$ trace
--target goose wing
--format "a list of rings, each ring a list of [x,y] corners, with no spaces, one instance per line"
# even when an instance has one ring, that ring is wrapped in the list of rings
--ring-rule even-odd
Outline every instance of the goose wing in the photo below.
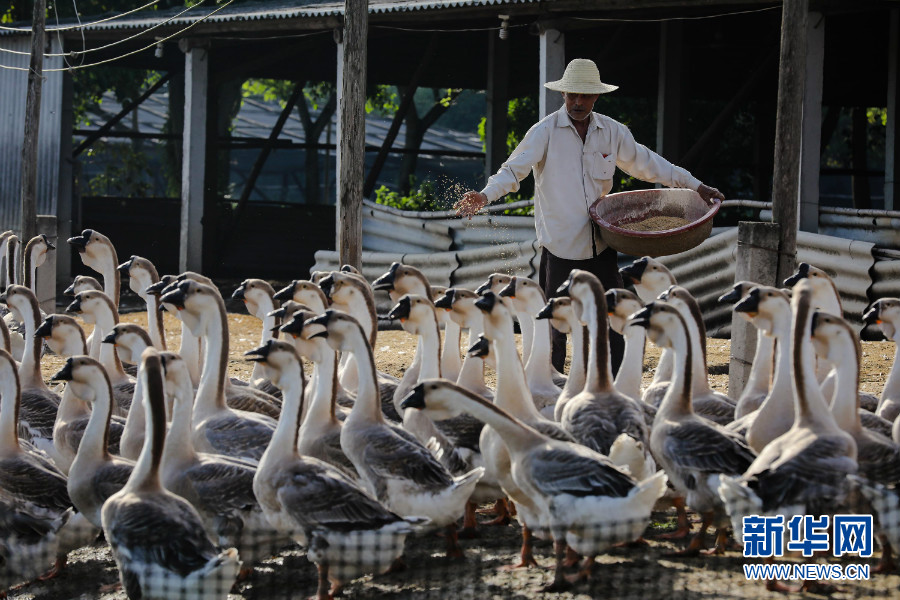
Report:
[[[231,509],[244,510],[252,508],[257,503],[252,487],[256,469],[253,463],[220,455],[200,455],[200,462],[187,469],[185,474],[196,491],[203,509],[218,513]]]
[[[755,459],[755,454],[736,434],[719,427],[713,427],[697,418],[669,431],[663,444],[663,451],[666,455],[666,459],[677,468],[707,474],[725,474],[739,476],[746,472]],[[689,481],[688,488],[693,489]]]
[[[542,421],[527,423],[532,427],[544,435],[558,441],[577,443],[573,436],[562,428],[558,423],[547,420],[548,421]]]
[[[481,432],[484,426],[483,422],[467,414],[463,414],[456,417],[434,422],[437,429],[447,437],[455,447],[469,449],[473,451],[479,451],[479,441]]]
[[[532,454],[528,460],[532,472],[534,484],[543,494],[552,495],[569,494],[575,496],[602,496],[625,497],[636,484],[631,477],[618,469],[604,456],[575,447],[571,448],[550,447],[540,450]]]
[[[859,445],[858,461],[860,474],[869,480],[887,485],[900,483],[900,447],[882,436],[873,435],[869,436],[875,440],[871,443]]]
[[[211,418],[204,423],[204,435],[208,443],[220,453],[230,456],[246,457],[258,461],[264,452],[274,432],[275,422],[271,418],[253,414],[232,414]]]
[[[401,519],[388,510],[339,470],[315,458],[303,457],[289,468],[290,484],[279,489],[279,498],[296,522],[307,531],[320,527],[340,531],[375,529]]]
[[[366,444],[362,453],[364,466],[379,479],[397,478],[410,480],[422,487],[436,489],[447,487],[453,483],[450,475],[426,448],[416,441],[400,435],[388,426],[368,429],[366,437]]]
[[[36,505],[61,511],[73,506],[67,490],[67,478],[51,465],[31,456],[21,455],[15,458],[0,461],[0,488],[7,494],[15,498],[32,502]]]
[[[133,470],[134,465],[130,463],[115,461],[111,461],[106,463],[98,468],[92,475],[92,484],[94,493],[101,501],[104,501],[122,489],[127,482]]]

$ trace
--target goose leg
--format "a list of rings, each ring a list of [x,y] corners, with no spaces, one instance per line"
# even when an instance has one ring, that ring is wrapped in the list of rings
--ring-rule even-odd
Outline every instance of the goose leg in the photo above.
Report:
[[[568,589],[571,585],[566,579],[564,573],[564,560],[566,553],[567,543],[562,539],[554,541],[554,545],[556,564],[553,582],[544,590],[548,592],[558,592]]]
[[[712,523],[713,519],[713,512],[708,512],[703,514],[702,519],[702,523],[699,531],[694,535],[689,545],[685,550],[666,554],[665,556],[674,557],[687,557],[699,555],[701,550],[704,546],[704,538],[707,530]]]
[[[724,528],[717,528],[716,533],[715,546],[711,549],[701,551],[701,554],[708,555],[719,555],[724,554],[728,545],[728,529],[723,527]]]
[[[566,550],[566,554],[564,564],[565,568],[570,568],[577,565],[582,557],[573,549],[567,545]]]
[[[677,528],[675,532],[658,535],[659,539],[682,539],[687,537],[692,527],[687,515],[684,498],[680,497],[675,497],[672,502],[676,510],[677,522]]]
[[[476,529],[477,525],[476,514],[477,505],[473,502],[470,501],[466,503],[465,512],[462,529],[458,534],[459,537],[465,539],[470,539],[478,536]]]
[[[483,524],[488,526],[493,525],[509,525],[511,518],[511,514],[508,508],[507,501],[504,499],[498,499],[495,504],[495,508],[496,518]]]
[[[328,577],[328,567],[327,562],[322,562],[317,564],[318,578],[318,583],[316,596],[310,597],[309,600],[333,600],[333,599],[329,591],[330,587],[330,583]]]
[[[592,569],[596,558],[592,556],[586,558],[582,566],[577,573],[568,579],[569,582],[574,583],[578,583],[590,580],[591,579]]]
[[[771,579],[766,581],[765,587],[767,591],[771,591],[787,593],[797,592],[798,590],[795,588],[782,583],[779,580]],[[775,560],[773,556],[765,559],[765,564],[774,564]]]
[[[67,564],[67,556],[58,557],[52,568],[46,573],[42,575],[37,578],[38,581],[46,581],[58,577]]]
[[[501,570],[507,571],[521,568],[540,567],[533,555],[532,542],[532,536],[531,531],[527,525],[523,525],[522,536],[522,544],[520,557],[520,561],[518,564],[501,567]]]
[[[451,524],[446,527],[447,549],[447,559],[457,559],[464,558],[463,550],[459,544],[457,530],[455,524]]]
[[[893,555],[891,546],[883,534],[879,534],[878,537],[882,547],[882,555],[879,563],[871,571],[875,573],[892,572],[895,570],[896,566]]]

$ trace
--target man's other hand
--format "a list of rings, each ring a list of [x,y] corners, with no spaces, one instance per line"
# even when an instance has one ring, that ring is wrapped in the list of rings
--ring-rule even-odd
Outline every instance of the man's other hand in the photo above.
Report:
[[[710,202],[712,198],[717,198],[721,201],[724,201],[725,199],[724,195],[716,188],[702,184],[697,188],[697,193],[702,197],[705,202]]]
[[[470,218],[488,203],[486,195],[478,191],[470,190],[464,194],[462,198],[453,205],[457,215]]]

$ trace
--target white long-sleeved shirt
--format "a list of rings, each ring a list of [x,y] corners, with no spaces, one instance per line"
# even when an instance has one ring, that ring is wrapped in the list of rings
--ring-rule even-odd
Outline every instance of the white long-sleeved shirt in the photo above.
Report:
[[[547,116],[532,127],[509,158],[489,180],[483,191],[490,203],[519,189],[519,182],[533,170],[535,180],[534,215],[538,242],[556,257],[573,260],[588,259],[607,247],[598,234],[592,238],[592,225],[588,209],[593,202],[610,191],[616,166],[625,172],[639,179],[672,187],[685,187],[695,190],[702,184],[686,170],[672,164],[643,145],[637,143],[627,127],[607,116],[593,112],[586,137],[583,143],[564,107]]]

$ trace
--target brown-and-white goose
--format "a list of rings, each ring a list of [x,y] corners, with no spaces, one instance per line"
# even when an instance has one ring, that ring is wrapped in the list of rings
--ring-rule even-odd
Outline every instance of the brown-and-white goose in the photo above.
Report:
[[[469,290],[461,288],[448,288],[441,297],[435,300],[434,306],[439,311],[445,311],[451,320],[456,322],[459,327],[468,330],[468,339],[467,348],[475,344],[483,329],[483,319],[481,311],[475,306],[475,302],[480,296]],[[493,392],[486,384],[484,378],[484,359],[467,352],[463,359],[459,374],[456,383],[461,386],[490,400],[493,396]]]
[[[521,314],[513,307],[515,311],[514,314],[516,321],[520,326],[522,348],[521,357],[523,364],[527,364],[533,344],[533,323],[531,319],[532,315],[528,314]],[[491,291],[497,295],[510,284],[513,276],[501,273],[492,273],[475,291],[476,294],[482,295],[487,291]]]
[[[355,353],[360,372],[358,394],[352,411],[342,426],[341,444],[344,451],[351,460],[367,490],[389,509],[404,517],[419,516],[429,518],[432,526],[447,528],[448,556],[460,556],[462,551],[458,544],[455,522],[463,514],[466,503],[484,472],[480,466],[461,476],[452,477],[436,458],[410,434],[389,425],[381,413],[372,350],[360,325],[350,315],[329,309],[325,314],[309,322],[323,326],[323,331],[314,334],[326,338],[333,349]]]
[[[158,308],[158,295],[147,292],[149,287],[161,280],[156,267],[148,259],[133,255],[128,260],[117,267],[120,274],[129,276],[129,288],[145,301],[147,307],[148,325],[148,331],[153,346],[160,351],[166,351],[166,343],[162,312]],[[138,361],[143,350],[135,356]]]
[[[576,313],[572,299],[567,296],[558,296],[550,299],[547,304],[537,315],[537,319],[548,319],[553,327],[561,332],[570,335],[573,350],[569,373],[564,386],[557,400],[554,410],[553,418],[558,421],[562,411],[562,407],[573,397],[583,390],[586,380],[588,353],[588,347],[586,341],[588,330],[581,322]]]
[[[142,362],[139,375],[143,378],[145,411],[150,415],[144,437],[148,440],[126,484],[103,505],[102,516],[103,529],[116,561],[122,586],[130,598],[163,598],[182,597],[213,600],[226,597],[238,574],[241,564],[235,548],[218,551],[204,530],[200,516],[188,501],[168,491],[161,485],[159,473],[164,446],[166,427],[164,388],[161,361],[155,349],[148,349]]]
[[[613,288],[605,292],[610,327],[624,338],[625,345],[622,362],[615,378],[615,386],[618,391],[637,401],[641,401],[641,395],[640,388],[642,377],[646,331],[643,327],[626,325],[628,317],[643,308],[644,304],[637,295],[627,290],[619,288]]]
[[[182,319],[178,310],[173,307],[169,312],[181,321],[181,339],[178,353],[187,364],[193,384],[196,388],[199,384],[202,359],[200,340],[191,333],[190,329]],[[157,297],[156,303],[159,311],[166,309],[160,301],[161,295],[177,282],[177,276],[168,274],[161,276],[159,281],[147,287],[146,293]]]
[[[444,311],[436,311],[437,320],[443,327],[444,331],[441,352],[441,370],[444,377],[453,381],[458,379],[462,364],[460,349],[462,330],[458,323],[454,320]],[[447,287],[432,285],[432,294],[435,301],[446,293]]]
[[[274,312],[277,307],[274,297],[275,291],[269,283],[263,280],[251,278],[244,280],[232,294],[232,298],[243,301],[249,313],[262,321],[262,328],[260,345],[264,345],[268,340],[277,337],[277,329],[280,323]],[[263,369],[256,363],[250,377],[250,386],[263,391],[275,397],[280,397],[280,390],[269,381],[264,375]]]
[[[142,381],[139,376],[135,383],[134,390],[128,413],[121,436],[119,455],[130,460],[137,460],[144,443],[144,434],[146,427],[146,418],[142,400],[143,396]],[[103,339],[103,343],[112,345],[118,353],[125,355],[126,360],[134,364],[139,364],[144,350],[152,345],[149,333],[136,324],[129,324],[121,323],[116,325],[108,335]],[[167,416],[172,415],[169,410]]]
[[[872,324],[877,324],[883,334],[894,342],[896,346],[900,348],[900,298],[881,298],[872,304],[871,308],[864,314],[864,322]],[[900,359],[900,353],[895,352],[895,357],[883,389],[876,412],[879,416],[896,423],[900,414]]]
[[[185,280],[160,298],[160,302],[170,304],[180,311],[182,320],[191,330],[194,336],[205,340],[206,353],[200,384],[198,388],[192,418],[194,448],[200,451],[216,453],[258,461],[268,444],[276,423],[273,418],[262,414],[232,409],[226,405],[225,394],[229,341],[229,336],[224,301],[216,288],[191,280]]]

